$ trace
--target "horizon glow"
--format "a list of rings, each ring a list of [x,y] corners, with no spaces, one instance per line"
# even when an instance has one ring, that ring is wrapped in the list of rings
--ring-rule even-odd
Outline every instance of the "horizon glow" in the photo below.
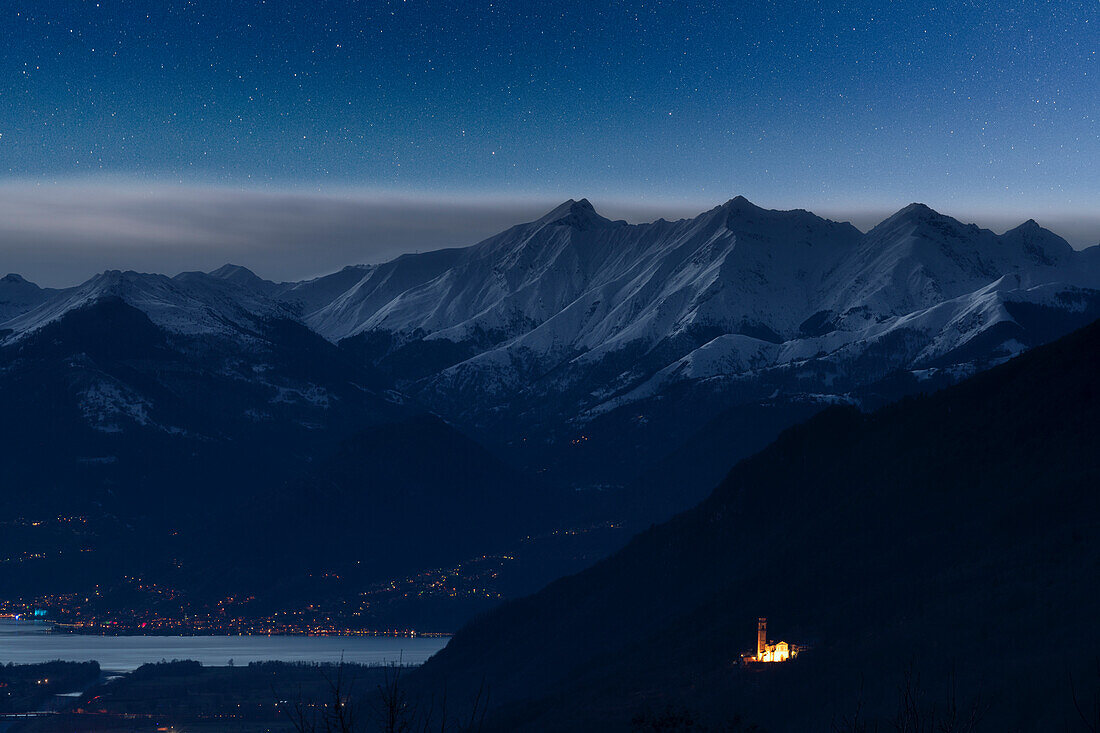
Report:
[[[513,225],[536,219],[562,202],[538,197],[422,194],[350,190],[323,193],[270,189],[243,190],[222,186],[184,186],[115,181],[111,184],[0,184],[0,251],[3,255],[3,273],[15,272],[45,287],[70,287],[108,269],[177,274],[184,271],[211,270],[228,263],[245,266],[264,278],[279,281],[300,280],[327,274],[348,265],[378,263],[406,253],[470,246]],[[950,208],[941,212],[1001,233],[1033,217],[1077,247],[1091,246],[1089,235],[1100,234],[1100,215],[1082,218],[1060,214],[968,217]],[[601,215],[634,223],[694,217],[724,202],[640,201],[595,198],[592,202]],[[822,217],[851,222],[865,232],[907,203],[886,211],[814,211]]]

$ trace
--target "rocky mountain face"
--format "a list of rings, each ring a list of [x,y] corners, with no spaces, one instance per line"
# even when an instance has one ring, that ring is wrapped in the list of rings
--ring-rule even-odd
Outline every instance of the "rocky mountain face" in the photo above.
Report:
[[[566,202],[538,220],[513,227],[472,247],[404,256],[380,265],[352,267],[316,280],[283,284],[264,281],[240,266],[170,277],[110,271],[67,291],[42,291],[14,275],[0,282],[1,331],[9,351],[67,314],[112,297],[134,308],[173,339],[230,340],[244,354],[268,321],[299,323],[332,344],[368,375],[359,377],[388,398],[431,410],[518,465],[574,489],[628,486],[713,420],[741,434],[760,433],[759,449],[782,428],[828,404],[849,403],[870,407],[908,393],[949,383],[1054,338],[1100,315],[1100,259],[1096,249],[1076,253],[1062,238],[1030,221],[1000,236],[912,203],[867,233],[804,211],[770,211],[738,197],[693,219],[633,225],[601,217],[586,200]],[[705,474],[710,482],[742,455],[735,449]],[[321,405],[321,393],[304,384],[301,399]],[[262,364],[248,379],[264,382]],[[686,492],[707,488],[702,478]]]

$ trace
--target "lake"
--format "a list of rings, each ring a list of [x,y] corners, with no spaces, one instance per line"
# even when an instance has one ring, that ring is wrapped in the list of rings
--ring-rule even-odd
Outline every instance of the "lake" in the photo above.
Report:
[[[236,666],[255,661],[265,661],[337,663],[342,659],[348,663],[371,664],[421,664],[447,644],[448,638],[343,636],[316,637],[296,636],[98,636],[48,632],[49,624],[0,619],[0,664],[25,664],[56,660],[69,661],[98,661],[103,670],[129,672],[142,664],[167,660],[194,660],[209,666],[225,666],[231,659]]]

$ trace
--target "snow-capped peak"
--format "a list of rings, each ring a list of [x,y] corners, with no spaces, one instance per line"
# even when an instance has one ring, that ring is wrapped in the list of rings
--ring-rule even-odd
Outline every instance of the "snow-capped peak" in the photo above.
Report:
[[[16,339],[62,317],[69,312],[109,298],[116,298],[143,312],[157,325],[171,332],[185,334],[218,334],[227,335],[253,332],[257,322],[268,317],[289,316],[291,312],[286,306],[266,296],[260,288],[242,287],[241,280],[248,281],[249,274],[258,283],[266,283],[241,267],[224,278],[201,272],[183,273],[172,278],[163,275],[114,270],[108,270],[73,288],[52,292],[50,296],[2,324],[3,328],[13,331],[8,340]]]
[[[159,326],[180,333],[247,333],[264,316],[296,317],[333,342],[371,332],[386,333],[388,344],[433,339],[442,351],[473,355],[453,373],[477,381],[472,375],[493,372],[495,381],[512,379],[498,365],[520,363],[546,373],[569,362],[595,364],[618,353],[646,354],[645,359],[670,359],[657,369],[719,335],[741,335],[772,344],[784,344],[811,334],[856,333],[970,294],[1008,277],[1016,289],[1063,282],[1086,288],[1099,286],[1100,268],[1083,266],[1098,257],[1075,253],[1064,240],[1030,220],[1002,235],[954,220],[918,203],[908,205],[864,235],[849,223],[829,221],[804,210],[768,210],[738,196],[694,218],[632,225],[603,218],[587,199],[565,201],[537,220],[511,228],[472,247],[406,255],[379,265],[354,267],[308,282],[273,284],[238,265],[226,265],[208,273],[184,273],[173,278],[112,270],[70,290],[20,299],[0,327],[14,331],[11,340],[99,297],[114,296],[145,312]]]

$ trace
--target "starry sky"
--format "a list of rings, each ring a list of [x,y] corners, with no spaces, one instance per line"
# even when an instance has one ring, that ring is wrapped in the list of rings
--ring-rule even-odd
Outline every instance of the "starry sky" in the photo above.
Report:
[[[325,197],[357,197],[368,206],[396,198],[487,212],[496,201],[495,216],[579,196],[645,217],[701,211],[740,193],[761,205],[867,219],[917,200],[978,223],[1035,217],[1082,246],[1100,241],[1100,4],[1095,0],[757,0],[746,2],[563,0],[471,2],[298,0],[40,0],[4,3],[0,13],[0,193],[87,191],[91,201],[109,189],[158,191],[148,202],[176,196],[189,202],[218,191],[298,197],[328,206]],[[413,247],[390,231],[387,248]],[[481,231],[475,227],[454,231],[458,239]]]

